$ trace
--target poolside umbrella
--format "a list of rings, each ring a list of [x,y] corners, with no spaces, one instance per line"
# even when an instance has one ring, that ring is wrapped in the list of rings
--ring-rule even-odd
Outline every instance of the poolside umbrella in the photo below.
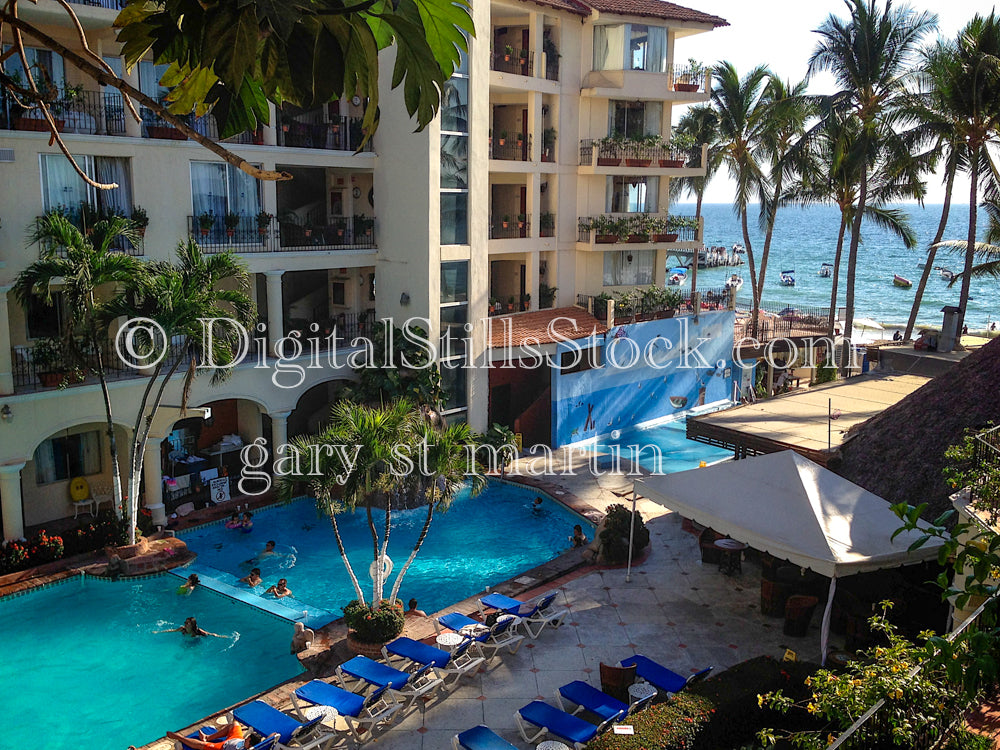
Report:
[[[868,318],[860,318],[853,321],[853,326],[859,329],[884,330],[884,327],[878,322]]]

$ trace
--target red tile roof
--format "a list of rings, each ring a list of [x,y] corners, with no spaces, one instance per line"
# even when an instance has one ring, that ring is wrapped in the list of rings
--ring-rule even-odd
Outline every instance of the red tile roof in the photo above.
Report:
[[[565,307],[489,318],[492,348],[519,347],[526,343],[535,344],[553,343],[558,340],[554,334],[558,334],[566,339],[581,339],[596,334],[602,334],[608,331],[608,327],[580,307]]]
[[[589,16],[591,12],[591,8],[587,5],[577,0],[529,0],[536,4],[561,10],[565,10],[583,16]]]
[[[611,13],[626,16],[637,16],[659,18],[670,20],[685,21],[711,24],[715,27],[728,26],[728,22],[723,18],[661,0],[586,0],[586,4],[602,13]]]

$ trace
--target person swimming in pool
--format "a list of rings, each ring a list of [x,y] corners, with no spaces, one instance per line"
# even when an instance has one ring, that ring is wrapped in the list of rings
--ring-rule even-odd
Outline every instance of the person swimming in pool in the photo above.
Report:
[[[190,595],[200,583],[200,580],[197,574],[192,573],[186,580],[177,590],[177,595]]]
[[[253,515],[250,511],[245,511],[242,516],[241,525],[240,529],[242,533],[250,533],[253,529],[254,524],[252,519]]]
[[[588,543],[588,539],[584,533],[580,524],[578,524],[573,527],[574,534],[568,539],[572,544],[573,548],[579,548],[583,547]]]
[[[242,522],[238,513],[237,512],[233,512],[230,517],[229,521],[226,521],[225,528],[233,530],[238,529],[242,527]]]
[[[198,738],[192,738],[186,737],[176,732],[166,732],[166,737],[179,742],[182,746],[191,748],[195,750],[244,750],[246,743],[241,726],[235,721],[221,727],[215,732],[207,733],[200,729],[198,733]],[[276,733],[270,737],[280,736]]]
[[[271,586],[265,591],[265,595],[272,594],[277,598],[282,598],[292,596],[291,590],[287,588],[287,581],[285,578],[281,578],[277,583]]]
[[[273,540],[266,541],[265,549],[256,556],[259,558],[276,554],[275,548],[277,543]]]
[[[192,638],[210,636],[220,638],[227,638],[227,636],[216,634],[205,630],[199,627],[195,617],[187,617],[181,627],[153,632],[158,633],[180,632],[184,635]]]
[[[240,582],[245,584],[252,588],[260,585],[262,581],[260,568],[254,567],[248,575],[240,579]]]

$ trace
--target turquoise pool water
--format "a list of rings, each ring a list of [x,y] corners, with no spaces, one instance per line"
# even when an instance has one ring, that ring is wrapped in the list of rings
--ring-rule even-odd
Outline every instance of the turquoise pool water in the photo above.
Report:
[[[403,581],[400,596],[404,602],[414,596],[424,611],[433,612],[542,563],[568,549],[574,523],[583,524],[587,537],[593,537],[593,527],[561,504],[546,497],[537,509],[531,503],[538,493],[526,488],[493,481],[478,497],[471,497],[467,489],[459,493],[447,513],[436,513],[427,537]],[[271,507],[254,515],[254,530],[247,535],[216,524],[182,534],[182,540],[199,555],[194,568],[205,582],[207,575],[242,591],[249,601],[274,602],[273,597],[263,597],[264,590],[284,576],[295,600],[283,599],[279,603],[301,613],[324,609],[332,619],[341,615],[341,608],[356,596],[337,549],[329,519],[318,516],[314,502],[304,499],[287,505]],[[338,515],[338,523],[351,563],[368,598],[371,594],[369,571],[373,556],[365,512]],[[396,567],[390,577],[390,586],[407,558],[426,518],[425,508],[394,512],[388,552]],[[261,568],[264,583],[252,592],[237,581],[254,566]],[[268,539],[276,541],[278,555],[259,556]],[[381,535],[381,515],[375,517]]]
[[[4,724],[0,748],[43,747],[49,750],[100,748],[122,750],[131,744],[141,745],[291,677],[301,671],[298,660],[288,652],[293,629],[288,623],[208,590],[197,590],[187,597],[177,595],[178,578],[169,575],[129,582],[76,579],[18,597],[0,601],[0,713]],[[196,616],[200,627],[228,638],[189,638],[177,633],[153,632],[181,625],[187,616]]]
[[[686,439],[686,424],[684,420],[674,420],[645,428],[631,428],[623,431],[617,436],[605,436],[592,446],[595,451],[607,452],[616,447],[620,452],[621,458],[631,460],[632,450],[629,446],[639,446],[638,457],[642,467],[652,472],[669,473],[697,468],[702,460],[710,464],[732,456],[732,452],[725,449],[707,445]],[[661,460],[653,450],[654,446],[659,449]]]

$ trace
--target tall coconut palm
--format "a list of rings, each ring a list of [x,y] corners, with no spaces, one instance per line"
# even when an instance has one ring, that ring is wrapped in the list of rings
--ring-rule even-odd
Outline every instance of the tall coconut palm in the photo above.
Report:
[[[704,176],[685,176],[672,178],[670,186],[671,202],[692,194],[696,199],[695,218],[700,218],[701,214],[705,189],[717,172],[722,163],[722,152],[718,137],[718,115],[709,103],[689,107],[681,117],[673,132],[671,145],[676,148],[680,147],[684,154],[686,163],[701,161],[703,143],[708,145]]]
[[[178,244],[176,263],[160,262],[149,264],[148,272],[131,279],[117,296],[104,306],[102,313],[106,322],[122,316],[144,317],[155,321],[163,331],[162,338],[151,340],[140,335],[136,337],[140,347],[171,347],[172,352],[154,364],[141,398],[133,427],[129,467],[129,537],[133,543],[144,451],[152,421],[160,406],[166,387],[181,365],[185,367],[180,403],[182,412],[186,408],[199,362],[212,368],[212,383],[218,383],[229,376],[242,342],[237,328],[217,326],[209,332],[204,329],[201,319],[226,318],[237,321],[244,329],[251,327],[256,316],[255,306],[247,293],[249,285],[246,267],[230,252],[205,256],[193,240]]]
[[[936,27],[936,16],[926,13],[917,13],[907,6],[896,7],[888,0],[881,9],[877,0],[844,0],[850,15],[846,20],[830,15],[816,31],[821,38],[809,61],[808,78],[822,71],[832,72],[840,91],[821,98],[821,110],[826,118],[835,112],[858,118],[860,143],[864,157],[864,166],[860,173],[857,207],[852,223],[847,273],[845,335],[850,336],[853,329],[857,256],[869,190],[868,181],[876,160],[881,138],[891,137],[907,95],[906,85],[911,65],[923,36]],[[846,369],[849,363],[846,356],[841,366]]]
[[[1000,19],[992,12],[988,17],[976,16],[964,27],[955,40],[941,41],[926,53],[924,69],[934,86],[934,99],[949,116],[951,129],[964,154],[962,164],[970,179],[969,220],[959,302],[959,331],[963,326],[976,254],[977,223],[980,182],[997,177],[997,168],[988,149],[1000,142]]]
[[[71,324],[78,329],[63,331],[67,343],[72,342],[73,335],[82,333],[89,347],[94,353],[93,363],[100,385],[104,405],[110,454],[114,505],[116,512],[122,514],[123,495],[112,404],[108,387],[103,353],[106,342],[105,329],[98,325],[98,316],[101,303],[96,293],[100,287],[120,284],[142,276],[142,264],[135,258],[116,250],[123,240],[134,244],[138,239],[137,227],[132,221],[117,216],[95,223],[89,235],[85,235],[61,213],[51,212],[37,219],[29,238],[42,248],[42,256],[17,275],[13,288],[16,299],[26,308],[32,300],[38,299],[49,305],[53,304],[52,287],[58,278],[70,313]]]
[[[1000,278],[1000,195],[995,187],[990,187],[990,195],[981,207],[986,211],[988,222],[984,236],[983,241],[976,243],[974,248],[975,256],[978,261],[967,274],[973,278]],[[961,241],[948,241],[939,243],[938,247],[949,249],[957,252],[966,253],[968,244],[966,240]],[[949,287],[963,280],[967,271],[963,271],[952,278]]]
[[[748,225],[748,205],[756,199],[762,206],[766,201],[768,178],[762,165],[761,141],[765,138],[768,125],[765,92],[766,86],[772,75],[765,66],[758,66],[741,78],[732,63],[723,60],[715,66],[712,104],[718,116],[718,129],[722,160],[736,186],[733,209],[740,220],[744,244],[746,250],[753,294],[751,333],[756,336],[760,306],[760,299],[755,258]]]

